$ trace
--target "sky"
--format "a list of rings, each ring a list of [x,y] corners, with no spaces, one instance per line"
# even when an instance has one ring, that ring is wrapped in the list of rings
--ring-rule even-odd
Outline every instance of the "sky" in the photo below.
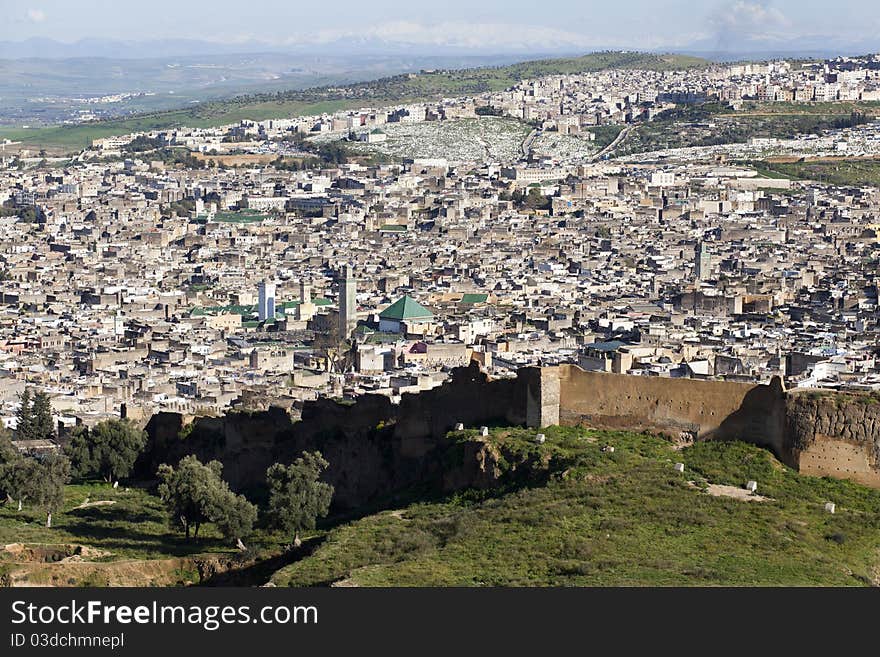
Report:
[[[434,3],[394,0],[334,0],[330,3],[297,0],[87,0],[0,0],[0,40],[17,41],[40,36],[71,43],[85,38],[112,38],[130,40],[185,38],[225,42],[258,41],[277,45],[332,42],[338,39],[365,38],[411,44],[424,51],[447,46],[485,50],[538,50],[549,45],[554,49],[588,50],[612,47],[673,50],[697,43],[715,49],[741,49],[751,43],[777,43],[803,38],[849,40],[876,39],[880,31],[880,4],[875,0],[837,0],[833,2],[809,0],[631,0],[621,2],[586,0],[446,0]]]

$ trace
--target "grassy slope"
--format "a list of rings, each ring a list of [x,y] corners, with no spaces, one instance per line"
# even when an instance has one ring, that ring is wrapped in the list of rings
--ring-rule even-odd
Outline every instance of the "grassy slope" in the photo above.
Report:
[[[0,129],[0,137],[21,141],[33,148],[79,149],[88,145],[92,139],[138,131],[168,128],[183,125],[194,127],[209,127],[237,122],[242,119],[262,120],[290,116],[316,114],[365,105],[407,101],[501,90],[513,85],[523,78],[600,70],[610,68],[634,68],[665,70],[705,66],[705,60],[689,56],[615,53],[596,53],[577,58],[540,60],[499,67],[471,69],[415,75],[401,75],[370,82],[347,85],[345,94],[337,87],[329,87],[256,96],[249,96],[202,104],[197,107],[79,125],[26,130],[18,129]]]
[[[110,552],[107,560],[128,559],[156,559],[210,553],[234,553],[235,549],[221,538],[214,525],[202,525],[198,540],[187,541],[181,534],[169,528],[166,513],[160,499],[141,488],[115,489],[103,482],[67,485],[63,510],[53,515],[53,528],[45,528],[45,515],[26,503],[22,512],[17,512],[15,503],[0,504],[0,544],[21,543],[85,545]],[[248,542],[250,547],[277,550],[285,537],[268,534],[260,530]],[[106,500],[115,501],[113,505],[76,509],[88,497],[91,501]]]
[[[760,162],[753,165],[760,174],[769,177],[788,178],[798,180],[810,180],[834,185],[855,186],[880,186],[880,160],[860,160],[840,158],[836,160],[807,161],[797,162]]]
[[[168,529],[166,514],[159,500],[142,489],[133,488],[126,492],[124,488],[114,489],[104,482],[88,485],[71,485],[67,487],[63,511],[53,515],[53,528],[45,528],[45,515],[26,504],[23,512],[17,512],[14,504],[10,503],[0,507],[0,544],[17,543],[82,544],[111,552],[113,558],[161,558],[171,556],[182,556],[214,550],[228,550],[228,546],[222,543],[212,526],[205,527],[205,541],[187,543],[182,537]],[[91,501],[104,500],[116,501],[113,505],[76,509],[88,496]]]
[[[870,117],[880,116],[880,102],[848,102],[796,103],[780,102],[768,103],[746,102],[741,111],[731,111],[726,104],[712,103],[680,108],[638,126],[614,155],[624,155],[673,148],[747,142],[752,137],[792,138],[800,134],[818,133],[835,127],[836,121],[847,118],[856,110]]]
[[[778,463],[768,452],[740,443],[721,444],[701,443],[677,453],[661,438],[621,433],[591,434],[585,430],[550,428],[546,445],[539,448],[522,438],[529,432],[515,429],[507,445],[556,455],[567,475],[553,477],[549,483],[483,499],[465,495],[432,503],[415,504],[399,512],[383,512],[336,528],[312,555],[277,572],[272,581],[282,585],[318,585],[343,580],[356,585],[859,585],[880,580],[880,492],[846,482],[802,476]],[[763,503],[710,496],[686,480],[741,485],[751,478],[759,482],[759,492],[774,499]],[[837,502],[837,513],[831,516],[822,509],[828,499]],[[672,470],[674,460],[688,464],[684,476]],[[601,443],[616,445],[614,454],[600,452]]]

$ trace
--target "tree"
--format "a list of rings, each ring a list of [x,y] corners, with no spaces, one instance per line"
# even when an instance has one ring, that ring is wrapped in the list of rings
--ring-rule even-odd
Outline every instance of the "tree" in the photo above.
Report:
[[[524,204],[527,208],[535,210],[542,210],[549,209],[552,205],[551,199],[543,195],[539,188],[530,188],[524,202]]]
[[[10,486],[13,471],[12,469],[16,462],[22,458],[12,442],[9,434],[7,430],[0,428],[0,496],[12,498]]]
[[[49,440],[55,437],[55,429],[52,417],[52,410],[50,398],[44,391],[39,391],[34,395],[31,410],[31,420],[34,439]]]
[[[71,468],[69,459],[61,454],[51,454],[38,463],[36,471],[36,478],[33,484],[33,500],[46,514],[47,518],[46,527],[52,527],[52,514],[63,506],[65,486],[69,482]]]
[[[77,427],[74,431],[72,437],[65,450],[72,462],[74,474],[79,477],[99,476],[108,482],[128,477],[138,457],[146,444],[147,434],[127,420],[112,419],[100,422],[91,429],[84,427]]]
[[[32,440],[34,437],[34,431],[32,415],[32,402],[30,389],[26,388],[19,396],[20,405],[16,415],[16,438],[19,440]]]
[[[308,529],[314,529],[317,517],[326,517],[334,491],[333,486],[319,480],[322,473],[329,465],[319,452],[306,452],[292,464],[287,466],[277,463],[268,469],[266,474],[269,491],[268,518],[271,526],[294,536],[294,545],[299,544],[299,532]]]
[[[202,524],[214,522],[226,539],[239,541],[251,532],[257,513],[256,507],[243,496],[234,494],[221,477],[222,464],[215,460],[203,465],[194,454],[181,459],[176,469],[168,464],[161,464],[157,473],[160,480],[159,494],[169,513],[169,521],[172,528],[184,531],[186,538],[197,537]]]
[[[245,547],[242,541],[252,530],[257,518],[257,507],[241,495],[236,495],[228,490],[225,495],[220,496],[221,505],[217,508],[215,524],[222,535],[231,542],[237,543],[240,548],[244,549]]]
[[[39,463],[32,457],[20,457],[12,461],[8,462],[3,466],[0,475],[2,479],[2,486],[8,496],[18,502],[18,510],[21,511],[24,501],[29,500],[35,496],[39,483]]]

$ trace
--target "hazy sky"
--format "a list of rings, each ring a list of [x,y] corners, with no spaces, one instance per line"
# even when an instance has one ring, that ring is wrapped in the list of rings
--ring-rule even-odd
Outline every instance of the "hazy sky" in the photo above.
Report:
[[[504,47],[540,48],[541,43],[576,49],[610,47],[654,48],[683,46],[700,40],[720,48],[740,46],[756,39],[768,40],[827,35],[855,40],[874,37],[880,33],[880,1],[876,0],[837,0],[833,2],[809,0],[598,0],[442,0],[432,3],[416,0],[339,0],[311,2],[299,0],[1,0],[0,39],[17,41],[31,37],[46,37],[70,42],[91,36],[141,40],[155,38],[182,37],[221,41],[254,40],[278,43],[324,42],[355,35],[421,45],[456,45],[481,48]]]

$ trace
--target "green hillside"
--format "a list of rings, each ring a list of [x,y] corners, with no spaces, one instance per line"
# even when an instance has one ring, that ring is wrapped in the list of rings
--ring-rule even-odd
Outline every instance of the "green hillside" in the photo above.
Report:
[[[524,78],[540,76],[625,68],[656,70],[670,70],[703,66],[709,63],[696,57],[625,52],[602,52],[575,58],[539,60],[504,66],[400,75],[344,86],[328,86],[302,90],[244,96],[201,104],[191,108],[138,115],[126,118],[68,126],[30,129],[0,128],[0,137],[21,141],[33,148],[67,151],[86,147],[93,139],[137,131],[156,130],[184,125],[192,127],[210,127],[232,123],[243,119],[260,120],[299,115],[317,114],[349,108],[503,90]]]
[[[768,452],[742,443],[700,443],[676,452],[663,438],[624,433],[595,433],[580,429],[549,428],[545,445],[536,446],[527,430],[495,430],[489,440],[502,455],[501,462],[516,480],[515,463],[547,463],[548,482],[534,474],[500,494],[467,494],[372,515],[334,529],[311,555],[278,571],[272,581],[279,585],[302,586],[336,584],[361,586],[538,585],[876,585],[880,580],[880,492],[847,482],[803,476],[780,464]],[[708,484],[729,484],[745,494],[744,485],[751,478],[759,482],[760,501],[707,494]],[[838,504],[835,515],[823,510],[826,500]],[[673,463],[686,463],[685,473],[675,472]],[[602,445],[614,445],[615,452],[602,452]]]
[[[240,553],[209,524],[198,538],[190,541],[169,527],[164,506],[147,486],[115,489],[103,482],[81,482],[67,487],[66,504],[53,517],[53,528],[45,528],[45,516],[28,502],[20,512],[13,501],[0,505],[0,586],[11,583],[153,586],[206,582],[233,585],[321,586],[326,585],[387,586],[550,586],[637,585],[641,586],[772,585],[880,585],[880,491],[845,481],[804,476],[777,462],[769,452],[743,443],[700,443],[679,450],[663,437],[550,426],[544,445],[535,444],[535,430],[496,428],[486,440],[472,430],[450,433],[451,443],[441,459],[447,488],[480,485],[445,496],[435,487],[404,492],[408,505],[389,506],[377,501],[346,516],[331,516],[305,535],[302,550],[286,552],[290,537],[258,527],[247,539],[248,552]],[[757,496],[743,489],[748,480],[758,481]],[[836,503],[834,515],[823,509],[828,501]],[[674,469],[676,461],[686,464],[683,474]]]

